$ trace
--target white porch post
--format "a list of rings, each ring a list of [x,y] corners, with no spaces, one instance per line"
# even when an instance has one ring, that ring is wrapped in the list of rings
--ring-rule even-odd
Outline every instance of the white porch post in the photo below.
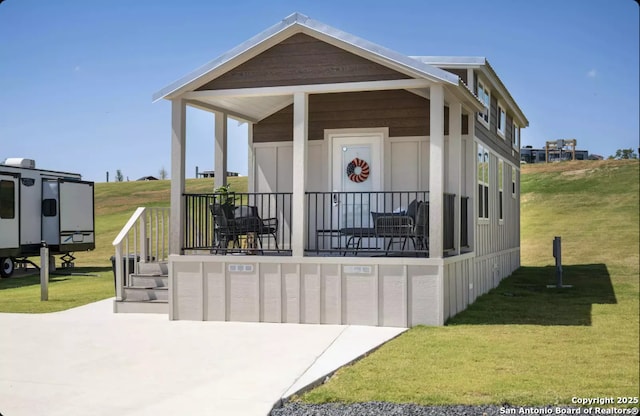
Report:
[[[430,87],[430,152],[429,175],[429,258],[443,258],[443,203],[444,181],[444,95],[443,86],[439,84],[435,84]]]
[[[305,198],[306,180],[306,171],[308,124],[308,94],[301,92],[296,92],[294,96],[293,140],[293,167],[292,202],[292,222],[291,227],[292,233],[291,237],[292,251],[293,256],[303,256],[307,232],[306,221],[306,202]]]
[[[215,112],[215,186],[218,187],[227,185],[227,122],[228,118],[226,113],[220,112]]]
[[[172,99],[172,126],[171,149],[171,198],[169,254],[182,254],[182,247],[184,232],[182,225],[184,213],[184,204],[183,197],[185,186],[185,158],[186,136],[186,108],[185,101],[180,98]]]
[[[449,105],[449,141],[447,166],[448,172],[447,190],[455,195],[454,214],[454,244],[455,254],[460,254],[460,222],[462,187],[462,165],[465,161],[462,161],[461,125],[462,109],[461,103],[452,100]]]

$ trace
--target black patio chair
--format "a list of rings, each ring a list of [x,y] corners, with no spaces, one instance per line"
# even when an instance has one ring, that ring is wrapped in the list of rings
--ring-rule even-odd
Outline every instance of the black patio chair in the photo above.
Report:
[[[240,234],[248,236],[252,235],[256,237],[261,250],[263,247],[262,236],[273,236],[276,250],[279,250],[277,233],[279,223],[277,218],[271,218],[263,219],[259,216],[257,207],[249,205],[240,205],[235,207],[234,214],[234,223],[236,231]]]

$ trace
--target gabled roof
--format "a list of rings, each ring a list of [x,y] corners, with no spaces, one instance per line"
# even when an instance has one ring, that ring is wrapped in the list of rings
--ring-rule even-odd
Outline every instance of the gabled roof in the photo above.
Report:
[[[499,77],[485,57],[463,56],[413,56],[413,58],[427,64],[443,68],[470,68],[479,69],[491,82],[498,90],[501,96],[502,96],[518,118],[518,121],[521,127],[527,127],[529,124],[528,120]]]
[[[421,78],[451,85],[457,87],[463,85],[458,76],[436,67],[391,50],[317,21],[299,13],[294,13],[275,25],[269,28],[173,83],[162,89],[153,95],[154,102],[164,98],[171,98],[191,90],[220,75],[243,62],[258,51],[265,50],[292,35],[298,33],[303,33],[355,51],[360,54],[372,60],[417,78]],[[474,95],[470,93],[468,97],[474,99]]]

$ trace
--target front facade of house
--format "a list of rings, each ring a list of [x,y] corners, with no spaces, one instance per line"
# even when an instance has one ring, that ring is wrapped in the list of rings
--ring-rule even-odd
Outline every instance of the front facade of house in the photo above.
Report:
[[[155,99],[167,98],[172,104],[171,228],[169,266],[169,314],[171,319],[378,325],[387,326],[441,325],[520,266],[519,162],[520,132],[529,122],[485,59],[472,57],[407,57],[296,13],[155,95]],[[236,218],[220,220],[219,196],[185,194],[186,105],[215,114],[215,177],[225,177],[227,154],[226,119],[233,118],[248,123],[249,192],[232,196],[233,203],[259,215],[260,228],[231,231],[219,221],[238,223]]]

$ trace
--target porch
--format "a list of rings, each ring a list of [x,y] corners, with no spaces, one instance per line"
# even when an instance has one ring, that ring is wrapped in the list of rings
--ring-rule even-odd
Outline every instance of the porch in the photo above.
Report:
[[[307,228],[304,244],[304,256],[429,257],[429,191],[381,191],[377,192],[305,192],[305,221]],[[263,193],[234,192],[230,193],[184,194],[185,217],[184,240],[181,251],[186,254],[288,256],[292,256],[292,193]],[[442,237],[442,253],[437,253],[435,257],[449,257],[469,251],[469,198],[452,194],[443,194]]]

